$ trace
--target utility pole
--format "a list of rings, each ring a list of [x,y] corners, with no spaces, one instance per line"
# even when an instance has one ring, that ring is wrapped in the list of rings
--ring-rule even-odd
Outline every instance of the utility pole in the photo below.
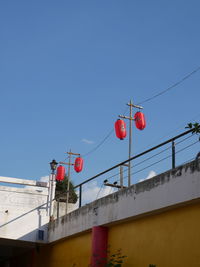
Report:
[[[75,165],[72,162],[71,164],[71,159],[72,155],[76,156],[80,156],[80,154],[79,153],[75,153],[71,152],[71,148],[69,152],[64,152],[67,153],[69,155],[68,158],[69,159],[68,162],[60,162],[60,164],[63,164],[68,165],[68,179],[67,188],[66,203],[66,215],[68,210],[69,192],[70,187],[71,171],[71,166]]]
[[[132,101],[131,99],[129,103],[126,104],[129,106],[129,117],[123,115],[119,115],[120,118],[128,119],[129,121],[129,159],[131,158],[132,152],[132,122],[134,119],[132,115],[133,113],[133,108],[136,108],[143,109],[143,107],[136,105],[132,103]],[[131,161],[129,161],[128,166],[129,164],[128,169],[128,186],[131,186]]]

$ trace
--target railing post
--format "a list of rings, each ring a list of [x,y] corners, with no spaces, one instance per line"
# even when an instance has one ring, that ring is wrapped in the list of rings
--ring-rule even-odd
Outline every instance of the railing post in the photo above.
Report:
[[[80,185],[79,188],[79,209],[81,207],[82,203],[82,185]]]
[[[175,143],[173,139],[172,141],[172,169],[176,168],[175,167]]]
[[[123,167],[121,164],[120,169],[120,184],[122,190],[123,187]]]
[[[59,215],[60,217],[59,213],[60,204],[59,206],[60,203],[60,199],[58,197],[57,202],[57,218],[59,221]]]

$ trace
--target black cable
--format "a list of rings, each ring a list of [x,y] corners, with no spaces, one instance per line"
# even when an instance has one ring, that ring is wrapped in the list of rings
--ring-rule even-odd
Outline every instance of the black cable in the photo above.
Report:
[[[147,102],[152,100],[172,89],[179,85],[184,81],[200,70],[200,67],[197,68],[185,76],[180,80],[172,85],[166,89],[157,94],[142,101],[137,104],[140,105]]]
[[[85,157],[94,152],[109,138],[113,132],[113,128],[104,139],[94,148],[90,151],[83,155],[83,157]]]
[[[137,104],[138,105],[145,103],[163,94],[177,86],[194,74],[200,70],[200,67],[197,68],[190,73],[183,77],[182,79],[171,86],[157,94]],[[113,128],[106,136],[95,148],[83,155],[83,157],[85,157],[89,155],[97,150],[111,135],[113,131]],[[127,108],[126,108],[123,114],[123,115],[127,112]]]
[[[104,184],[102,182],[102,184],[97,194],[96,199],[97,200],[102,189]]]
[[[167,148],[157,153],[142,161],[136,164],[133,164],[135,165],[130,168],[133,168],[140,165],[145,162],[149,160],[150,159],[151,159],[160,154],[172,148],[170,147]],[[108,180],[120,174],[118,173],[116,174],[111,176],[106,179]],[[127,172],[129,170],[127,169],[122,171],[124,172],[123,173]]]
[[[84,154],[83,157],[85,157],[94,152],[111,136],[112,132],[113,134],[114,129],[112,127],[112,130],[107,134],[109,135],[105,135],[107,136],[94,148],[90,151]],[[128,107],[126,107],[125,112],[124,110],[123,114],[124,116],[127,111]]]
[[[171,146],[151,156],[146,159],[143,159],[145,160],[139,162],[139,163],[133,165],[131,168],[134,168],[151,159],[157,156],[170,149],[171,149]],[[191,135],[178,142],[175,144],[177,145],[194,136],[195,135]],[[119,175],[119,172],[105,179],[110,180],[112,178],[113,178]],[[128,171],[128,169],[124,169],[126,170],[123,170],[123,174],[124,173]],[[179,152],[178,150],[175,154]]]
[[[131,173],[131,175],[136,174],[144,170],[157,164],[158,163],[159,163],[171,157],[171,155],[168,156],[158,161],[151,164],[146,167],[135,172]],[[175,154],[176,154],[183,151],[188,148],[199,142],[200,141],[197,141],[187,146],[182,149],[178,150]],[[125,179],[129,177],[127,176],[125,177],[123,178]]]
[[[192,137],[195,136],[193,134],[189,136],[180,141],[174,144],[177,145]]]

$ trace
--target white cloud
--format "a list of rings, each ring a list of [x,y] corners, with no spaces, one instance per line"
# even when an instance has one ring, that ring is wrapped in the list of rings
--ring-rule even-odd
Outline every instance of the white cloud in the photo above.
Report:
[[[145,180],[149,179],[157,175],[155,171],[151,170],[146,178],[138,180],[140,181],[138,182],[141,182]]]
[[[48,175],[46,176],[41,177],[39,181],[45,182],[49,182],[49,176]]]
[[[82,198],[83,204],[89,203],[97,199],[105,196],[114,192],[114,188],[112,188],[105,186],[102,187],[98,186],[96,181],[93,181],[93,182],[86,184],[83,189],[83,193]]]
[[[94,141],[83,138],[81,141],[87,144],[94,144]]]
[[[40,178],[39,181],[44,182],[49,182],[49,176],[44,176]],[[36,187],[32,186],[26,185],[28,186],[24,186],[24,188],[35,190],[38,190],[34,188]]]

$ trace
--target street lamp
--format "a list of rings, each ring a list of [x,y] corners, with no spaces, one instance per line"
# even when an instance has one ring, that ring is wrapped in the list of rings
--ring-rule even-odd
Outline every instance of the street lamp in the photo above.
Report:
[[[50,204],[49,213],[51,219],[52,213],[52,207],[53,195],[53,191],[55,190],[54,186],[55,178],[55,172],[58,164],[54,158],[49,164],[50,164],[50,167],[52,172],[49,179],[50,195]]]
[[[58,164],[54,158],[50,163],[50,166],[51,168],[52,173],[53,175],[56,169]]]

